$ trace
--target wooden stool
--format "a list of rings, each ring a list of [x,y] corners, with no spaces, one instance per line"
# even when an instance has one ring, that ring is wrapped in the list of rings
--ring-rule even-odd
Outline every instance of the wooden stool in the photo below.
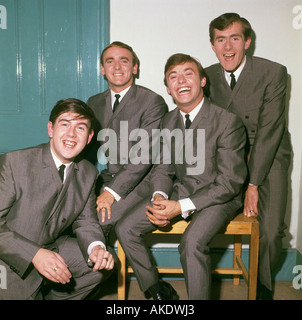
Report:
[[[258,262],[259,240],[259,224],[256,218],[247,218],[241,213],[233,219],[221,233],[230,235],[234,235],[234,247],[233,268],[216,268],[211,272],[215,274],[233,275],[233,285],[239,285],[240,277],[242,275],[248,287],[248,300],[256,300]],[[127,265],[126,256],[119,242],[118,243],[118,257],[120,263],[118,277],[118,300],[125,300],[126,294],[126,279],[129,273],[134,273],[131,267]],[[158,229],[153,232],[155,234],[183,234],[188,224],[185,220],[180,220],[168,228],[162,228]],[[242,235],[250,235],[249,252],[249,266],[248,271],[241,258],[242,246]],[[161,267],[157,267],[159,273],[174,274],[183,273],[182,267]]]

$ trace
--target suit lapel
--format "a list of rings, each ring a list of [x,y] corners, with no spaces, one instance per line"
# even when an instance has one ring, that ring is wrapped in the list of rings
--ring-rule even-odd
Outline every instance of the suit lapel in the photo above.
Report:
[[[74,175],[77,167],[75,163],[73,163],[70,168],[67,176],[65,180],[64,184],[61,183],[57,198],[55,204],[54,204],[49,216],[48,220],[50,220],[60,206],[62,201],[65,197],[67,191],[74,178]]]
[[[103,124],[102,129],[105,128],[107,128],[109,126],[113,116],[112,106],[111,99],[111,94],[109,89],[108,92],[105,98],[105,111],[106,112],[102,113],[103,121],[102,120]]]
[[[177,127],[182,129],[183,134],[184,138],[183,140],[183,144],[179,149],[178,156],[180,156],[181,152],[183,152],[184,147],[186,144],[189,145],[189,141],[192,141],[192,136],[197,128],[203,127],[205,126],[200,124],[203,120],[208,118],[209,113],[210,103],[206,97],[205,96],[204,101],[204,102],[200,110],[193,121],[190,127],[190,129],[186,131],[185,129],[183,120],[179,110],[178,111],[178,120]]]
[[[79,169],[76,163],[72,163],[67,176],[63,185],[62,181],[59,176],[59,174],[52,157],[49,144],[46,144],[43,150],[42,157],[44,176],[49,182],[49,183],[53,184],[56,189],[57,195],[56,199],[52,207],[47,220],[50,220],[53,215],[57,209],[60,205],[65,196],[69,186],[74,178],[75,171]]]
[[[227,108],[228,109],[231,105],[234,98],[238,93],[240,89],[246,78],[250,72],[252,67],[252,61],[251,57],[247,56],[246,57],[246,63],[239,77],[233,90],[229,89],[232,91],[228,101]],[[223,72],[223,77],[224,75],[224,70]],[[222,70],[224,69],[222,68],[221,68]]]
[[[114,113],[112,112],[112,108],[109,109],[111,109],[111,113],[112,115],[110,119],[110,123],[109,121],[108,126],[109,127],[113,121],[117,116],[125,107],[136,93],[136,88],[138,88],[134,85],[133,84],[121,101],[117,107]],[[110,107],[111,105],[111,99],[110,101]]]

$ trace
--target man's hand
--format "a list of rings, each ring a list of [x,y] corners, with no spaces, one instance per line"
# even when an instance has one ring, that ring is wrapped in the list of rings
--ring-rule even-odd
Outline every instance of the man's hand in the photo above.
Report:
[[[89,256],[89,258],[94,264],[93,270],[94,272],[98,270],[104,269],[109,270],[113,269],[114,264],[114,260],[112,255],[101,246],[98,245],[93,248],[91,253]]]
[[[148,211],[146,211],[146,214],[151,223],[152,223],[161,227],[163,227],[169,224],[171,219],[172,219],[178,215],[181,214],[181,207],[179,202],[178,201],[168,200],[164,200],[156,201],[158,200],[154,201],[153,202],[153,207],[147,206],[146,207]]]
[[[160,201],[166,200],[164,196],[162,194],[156,193],[153,198],[153,206],[151,206],[155,209],[157,209],[161,210],[165,209],[165,207],[163,203]]]
[[[106,190],[98,196],[96,203],[97,203],[97,210],[98,214],[101,214],[101,221],[104,222],[105,222],[106,218],[106,211],[107,213],[107,218],[110,219],[111,217],[111,207],[114,202],[115,198],[114,197],[109,191]]]
[[[259,196],[258,190],[258,186],[254,185],[249,185],[245,194],[244,207],[244,208],[243,212],[245,216],[250,217],[256,217],[258,216],[258,212],[257,207]]]
[[[69,282],[72,276],[64,260],[60,255],[55,252],[46,249],[40,248],[32,260],[33,265],[39,272],[41,274],[48,279],[54,282],[59,283],[65,284]]]

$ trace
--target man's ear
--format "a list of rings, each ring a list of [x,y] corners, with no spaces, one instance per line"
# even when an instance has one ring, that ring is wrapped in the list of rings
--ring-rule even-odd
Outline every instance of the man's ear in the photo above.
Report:
[[[104,77],[105,73],[105,69],[102,64],[100,66],[101,69],[101,73]]]
[[[204,88],[206,84],[206,80],[207,82],[206,77],[203,77],[201,80],[201,87]]]
[[[138,71],[138,66],[136,63],[133,67],[132,74],[137,75]]]
[[[248,38],[245,42],[245,50],[249,50],[248,49],[250,46],[251,42],[251,38]]]
[[[49,138],[53,138],[53,125],[51,121],[49,121],[47,125]]]
[[[94,130],[91,130],[88,137],[87,143],[88,145],[91,141],[94,135]]]

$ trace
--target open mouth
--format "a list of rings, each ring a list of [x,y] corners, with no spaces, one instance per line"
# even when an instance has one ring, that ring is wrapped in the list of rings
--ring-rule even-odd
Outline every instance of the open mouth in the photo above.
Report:
[[[189,87],[183,87],[179,89],[178,88],[177,92],[179,95],[183,95],[188,94],[191,90],[191,88]]]
[[[74,148],[75,147],[77,143],[73,141],[64,140],[63,143],[65,147],[70,148]]]
[[[236,54],[224,54],[224,56],[223,54],[224,58],[229,59],[233,58],[235,55]]]

